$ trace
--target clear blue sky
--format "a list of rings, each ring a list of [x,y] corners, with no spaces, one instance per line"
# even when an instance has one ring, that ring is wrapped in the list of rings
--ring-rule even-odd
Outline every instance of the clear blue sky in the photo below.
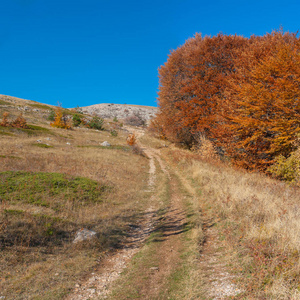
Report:
[[[0,34],[1,84],[0,93],[55,105],[59,101],[65,107],[83,106],[99,103],[121,103],[145,105],[156,105],[158,82],[157,70],[166,60],[171,49],[175,49],[198,31],[206,35],[214,35],[220,32],[248,36],[252,34],[261,35],[283,26],[285,31],[297,32],[300,28],[300,1],[242,1],[153,0],[68,0],[0,0]]]

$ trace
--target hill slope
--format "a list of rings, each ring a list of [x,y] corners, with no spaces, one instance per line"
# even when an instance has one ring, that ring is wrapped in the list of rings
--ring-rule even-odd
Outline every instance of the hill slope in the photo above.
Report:
[[[103,118],[107,118],[111,119],[115,117],[119,119],[124,119],[133,115],[139,115],[143,120],[148,121],[154,117],[158,110],[156,107],[144,106],[133,105],[121,104],[114,104],[102,103],[104,104],[99,104],[83,107],[79,107],[83,112],[89,114],[95,114]]]

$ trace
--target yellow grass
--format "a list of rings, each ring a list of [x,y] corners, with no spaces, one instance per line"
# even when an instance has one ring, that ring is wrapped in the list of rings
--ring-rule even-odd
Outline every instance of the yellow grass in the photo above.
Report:
[[[29,219],[40,215],[50,218],[58,218],[71,224],[70,238],[56,245],[31,247],[25,244],[17,244],[1,249],[0,263],[1,267],[0,284],[0,296],[4,296],[8,299],[60,299],[74,287],[75,283],[79,282],[99,264],[99,260],[106,252],[113,251],[122,241],[130,225],[138,222],[140,214],[147,202],[149,194],[143,192],[147,185],[148,162],[146,158],[139,155],[134,154],[126,144],[127,133],[120,131],[117,137],[111,137],[109,125],[106,132],[82,128],[67,130],[51,128],[46,118],[48,114],[42,111],[36,112],[31,111],[23,114],[28,123],[42,126],[50,131],[36,131],[34,135],[29,135],[23,131],[14,131],[9,135],[0,135],[0,171],[54,172],[89,178],[97,181],[102,185],[108,186],[109,190],[105,192],[103,202],[87,205],[75,210],[70,202],[66,202],[64,208],[60,211],[56,211],[50,208],[27,203],[18,203],[7,201],[0,201],[0,237],[13,229],[7,227],[5,211],[20,211],[24,213],[24,217],[20,216],[19,222],[31,222],[35,227],[40,225]],[[90,229],[94,230],[101,236],[96,242],[86,243],[83,247],[71,245],[75,232],[85,225]],[[15,107],[10,107],[9,112],[13,115],[17,115],[19,110]],[[99,146],[103,141],[107,141],[113,146],[107,148]],[[50,144],[51,148],[35,147],[37,143]],[[13,224],[18,224],[16,219]]]
[[[193,183],[200,193],[199,207],[203,210],[203,214],[217,226],[220,237],[224,244],[229,269],[236,274],[240,285],[244,291],[243,295],[234,299],[300,299],[299,289],[300,285],[299,277],[300,273],[299,255],[300,251],[300,226],[299,217],[300,189],[289,185],[283,182],[269,178],[263,175],[254,173],[250,174],[242,170],[236,170],[219,162],[211,163],[211,156],[205,161],[199,156],[183,150],[173,149],[168,153],[184,173]]]

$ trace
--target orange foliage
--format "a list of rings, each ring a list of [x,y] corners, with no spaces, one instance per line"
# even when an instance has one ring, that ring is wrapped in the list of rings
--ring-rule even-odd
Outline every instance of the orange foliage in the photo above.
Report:
[[[223,122],[221,113],[226,96],[225,92],[227,85],[228,79],[235,70],[234,59],[247,42],[245,38],[237,36],[227,36],[220,34],[215,37],[203,37],[198,33],[194,38],[190,39],[182,46],[170,54],[168,60],[165,65],[160,68],[159,72],[160,84],[158,101],[160,110],[157,120],[164,129],[166,136],[173,141],[183,143],[190,147],[195,141],[195,135],[203,134],[211,138],[218,125]]]
[[[71,126],[68,121],[68,120],[64,114],[63,113],[63,108],[59,106],[59,107],[56,108],[55,113],[55,118],[54,122],[53,122],[49,124],[53,127],[66,129],[70,129],[71,127]]]
[[[135,134],[131,134],[127,137],[127,141],[126,139],[128,145],[131,146],[135,145],[136,143],[136,138]]]
[[[22,113],[20,113],[20,114],[16,119],[11,122],[8,121],[9,112],[4,112],[3,114],[3,118],[1,124],[0,122],[0,126],[7,127],[21,128],[28,129],[27,123],[25,119],[22,115]]]
[[[158,96],[159,111],[154,124],[160,135],[165,136],[171,141],[185,144],[190,148],[197,143],[197,136],[202,135],[214,143],[221,151],[233,158],[236,164],[251,170],[255,169],[266,170],[277,155],[281,154],[285,156],[289,155],[293,149],[293,144],[300,127],[300,45],[296,34],[276,31],[261,37],[253,36],[248,39],[240,36],[228,36],[221,34],[214,37],[203,37],[197,34],[176,50],[172,51],[167,61],[159,70],[160,83]]]
[[[266,170],[274,161],[275,157],[279,155],[287,156],[293,151],[295,147],[293,143],[300,131],[300,45],[299,40],[292,35],[284,35],[280,31],[267,37],[266,40],[273,44],[270,52],[259,60],[255,65],[251,61],[251,67],[244,68],[240,75],[233,81],[231,87],[234,94],[231,99],[234,104],[234,109],[228,112],[227,116],[229,121],[227,127],[231,133],[228,142],[227,150],[235,160],[236,164],[251,170],[254,169]]]
[[[11,127],[20,128],[28,129],[27,123],[25,119],[22,114],[21,112],[20,114],[15,120],[10,123],[10,125]]]
[[[3,114],[2,123],[1,121],[0,126],[7,127],[11,126],[10,125],[9,121],[8,120],[9,113],[8,112],[4,112]]]

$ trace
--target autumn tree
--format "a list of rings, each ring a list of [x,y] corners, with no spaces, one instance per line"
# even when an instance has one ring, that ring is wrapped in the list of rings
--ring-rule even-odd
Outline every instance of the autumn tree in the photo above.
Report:
[[[229,147],[230,153],[238,164],[248,169],[255,169],[266,170],[269,165],[274,161],[274,158],[280,154],[286,157],[294,150],[293,142],[300,130],[300,47],[299,40],[293,35],[286,36],[281,33],[275,33],[272,38],[277,38],[276,44],[268,55],[263,58],[255,65],[243,72],[244,79],[236,81],[231,85],[235,95],[234,100],[235,104],[235,108],[228,117],[230,121],[229,126],[231,129],[231,146]]]
[[[215,37],[203,37],[197,33],[194,38],[190,39],[182,46],[170,54],[167,63],[159,69],[159,74],[160,82],[158,102],[160,110],[156,121],[161,124],[164,129],[165,135],[170,139],[176,141],[176,139],[190,146],[196,141],[195,137],[200,133],[205,135],[209,138],[214,138],[214,132],[219,131],[219,127],[222,122],[223,101],[226,97],[225,92],[228,78],[235,71],[234,60],[241,48],[245,47],[247,40],[239,36],[228,36],[221,34]]]
[[[57,106],[55,110],[55,117],[54,122],[53,122],[49,124],[53,127],[66,129],[70,129],[71,127],[71,125],[70,125],[66,115],[64,114],[63,109],[61,106]]]
[[[285,33],[280,30],[261,36],[252,36],[248,38],[220,34],[214,37],[203,37],[197,34],[183,45],[170,53],[167,61],[159,70],[159,89],[158,98],[159,112],[152,126],[159,131],[159,135],[167,138],[172,141],[182,143],[190,147],[197,142],[197,136],[201,135],[209,140],[223,153],[231,157],[236,164],[251,170],[255,169],[266,170],[276,156],[280,154],[287,157],[293,149],[293,142],[299,130],[299,89],[300,85],[299,70],[299,40],[295,33]]]

